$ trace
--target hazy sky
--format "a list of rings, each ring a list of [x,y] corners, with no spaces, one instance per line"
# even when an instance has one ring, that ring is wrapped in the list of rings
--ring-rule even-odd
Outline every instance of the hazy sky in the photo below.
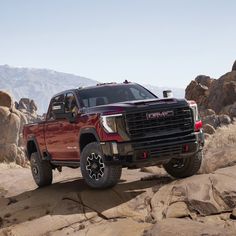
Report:
[[[230,70],[233,62],[236,58],[236,1],[226,0],[161,0],[82,0],[0,0],[0,64],[8,64],[12,66],[44,68],[48,68],[64,72],[72,73],[101,81],[121,81],[125,79],[141,83],[147,83],[160,86],[167,86],[184,87],[199,74],[206,74],[216,78]]]

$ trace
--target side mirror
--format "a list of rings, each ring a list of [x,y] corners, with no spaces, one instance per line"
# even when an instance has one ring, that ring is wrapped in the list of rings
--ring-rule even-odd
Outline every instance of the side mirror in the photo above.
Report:
[[[65,103],[63,102],[56,102],[52,104],[52,113],[54,118],[57,119],[68,119],[71,123],[75,122],[76,118],[77,115],[75,113],[71,112],[66,112],[65,107]]]
[[[166,90],[164,91],[163,92],[163,97],[166,98],[173,98],[173,94],[171,90]]]
[[[52,104],[52,113],[54,118],[56,119],[60,119],[65,118],[65,103],[63,102],[56,102]]]

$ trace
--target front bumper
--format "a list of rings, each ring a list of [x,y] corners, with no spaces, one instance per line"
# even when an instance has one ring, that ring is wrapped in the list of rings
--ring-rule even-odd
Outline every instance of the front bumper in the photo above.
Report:
[[[204,145],[204,134],[201,129],[200,132],[191,133],[184,136],[178,137],[153,137],[148,139],[125,142],[101,142],[101,146],[105,159],[106,165],[121,165],[125,167],[129,167],[138,168],[144,166],[148,166],[162,164],[167,163],[170,159],[175,158],[186,158],[193,155],[202,150],[202,148]]]

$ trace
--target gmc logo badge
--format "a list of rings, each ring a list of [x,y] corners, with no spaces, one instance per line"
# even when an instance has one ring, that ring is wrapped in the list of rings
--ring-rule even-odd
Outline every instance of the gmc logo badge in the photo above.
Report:
[[[160,112],[148,113],[146,115],[147,120],[160,119],[161,119],[174,116],[174,111],[164,111]]]

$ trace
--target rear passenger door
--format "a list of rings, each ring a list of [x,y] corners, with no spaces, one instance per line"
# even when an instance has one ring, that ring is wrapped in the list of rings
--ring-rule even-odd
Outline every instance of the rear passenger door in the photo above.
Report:
[[[65,119],[61,120],[61,134],[60,134],[63,140],[64,141],[60,143],[61,147],[60,146],[61,154],[61,158],[59,159],[68,160],[78,160],[79,158],[79,140],[78,135],[79,133],[76,127],[77,123],[77,121],[72,123],[70,123],[68,119]],[[65,112],[71,112],[76,116],[78,115],[79,109],[75,94],[73,92],[69,92],[65,94]]]
[[[45,125],[45,141],[47,148],[47,150],[53,159],[60,159],[62,158],[63,146],[64,141],[62,136],[62,132],[61,132],[63,125],[63,120],[61,119],[56,119],[53,117],[52,110],[52,104],[55,102],[64,102],[64,94],[59,94],[61,95],[56,96],[51,100],[47,117],[47,121]]]

